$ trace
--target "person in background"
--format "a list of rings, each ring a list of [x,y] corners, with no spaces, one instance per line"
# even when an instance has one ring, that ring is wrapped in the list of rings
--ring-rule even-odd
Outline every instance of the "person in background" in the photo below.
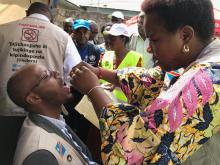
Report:
[[[63,27],[64,31],[68,33],[70,35],[74,34],[73,33],[72,24],[73,26],[74,19],[71,17],[67,18],[66,18],[63,23]]]
[[[7,95],[6,89],[6,85],[9,78],[13,73],[24,65],[31,64],[41,64],[49,68],[59,71],[62,76],[67,76],[72,67],[81,61],[80,56],[70,36],[59,27],[50,22],[52,19],[52,15],[50,9],[45,3],[36,2],[31,4],[26,13],[27,15],[25,18],[8,23],[0,25],[0,96],[0,131],[5,133],[0,133],[0,143],[3,151],[0,155],[1,164],[11,164],[12,159],[17,140],[17,137],[22,123],[25,117],[26,113],[22,108],[14,104]]]
[[[99,48],[95,45],[88,42],[89,41],[90,31],[90,25],[88,21],[83,19],[79,19],[74,21],[73,27],[75,39],[77,49],[83,61],[84,61],[92,65],[97,67],[100,57],[101,52]]]
[[[65,106],[70,113],[69,114],[70,116],[67,122],[71,124],[76,131],[77,135],[81,138],[83,142],[87,144],[87,145],[90,149],[93,156],[96,160],[100,159],[100,148],[99,150],[100,143],[99,130],[92,124],[82,115],[75,111],[73,111],[73,102],[70,100]],[[97,67],[100,59],[101,51],[99,47],[93,44],[88,42],[90,33],[90,25],[88,21],[89,20],[80,19],[78,19],[74,21],[73,27],[76,46],[83,61],[84,61],[93,66]],[[77,94],[74,100],[80,101],[83,96],[82,94]],[[91,137],[96,139],[96,143],[95,141],[91,139]],[[72,115],[74,119],[70,119]],[[76,103],[75,101],[74,104]]]
[[[104,42],[101,44],[97,46],[101,49],[99,50],[102,50],[102,53],[100,57],[99,65],[101,68],[102,64],[102,60],[104,56],[114,56],[114,51],[110,50],[109,39],[108,35],[106,35],[107,31],[109,31],[111,28],[113,24],[111,22],[107,22],[109,23],[106,23],[102,26],[101,31],[102,37],[103,35]]]
[[[144,30],[144,25],[143,27],[144,19],[144,12],[140,12],[137,23],[138,25],[138,33],[136,33],[132,34],[130,39],[129,46],[130,49],[138,52],[143,55],[144,68],[148,69],[152,67],[153,67],[154,63],[152,57],[153,57],[152,53],[149,53],[149,41],[146,37]]]
[[[19,106],[24,108],[28,113],[21,130],[14,159],[14,165],[31,165],[36,164],[45,165],[78,164],[84,164],[95,165],[96,163],[92,161],[91,154],[86,146],[66,124],[61,114],[62,110],[61,106],[70,98],[72,97],[69,86],[64,85],[61,75],[56,71],[48,70],[45,66],[33,64],[29,64],[19,69],[16,73],[12,75],[7,84],[7,92],[12,101]]]
[[[89,20],[90,26],[90,31],[89,42],[95,45],[99,44],[98,43],[97,38],[96,38],[98,34],[98,26],[96,22],[92,20]]]
[[[102,67],[111,70],[121,69],[127,67],[142,67],[143,63],[143,59],[142,55],[134,51],[132,51],[126,48],[127,41],[128,43],[129,41],[129,37],[130,37],[127,26],[125,24],[119,23],[121,24],[113,24],[113,25],[109,31],[104,31],[104,34],[108,36],[105,37],[108,42],[109,49],[115,52],[110,54],[105,53],[100,63],[100,67]],[[127,102],[127,99],[123,92],[118,88],[114,86],[111,84],[106,84],[106,86],[109,86],[110,90],[113,90],[113,93],[117,100],[121,102]]]
[[[109,36],[104,34],[105,31],[109,31],[111,28],[113,24],[114,23],[109,22],[107,23],[105,23],[101,28],[101,33],[103,37],[104,41],[102,44],[98,45],[100,48],[104,50],[104,54],[105,52],[110,50],[108,38],[106,37]]]
[[[74,90],[73,89],[74,95],[75,96],[67,100],[68,101],[64,103],[64,106],[68,113],[64,114],[64,116],[63,116],[66,122],[70,127],[80,138],[83,142],[85,142],[87,137],[84,136],[84,133],[81,133],[82,128],[79,126],[81,126],[79,121],[88,123],[86,119],[80,113],[75,110],[75,106],[79,103],[83,96],[83,95],[78,92]],[[67,18],[66,18],[63,23],[63,27],[64,31],[65,31],[70,35],[74,42],[74,32],[72,27],[74,22],[74,19],[71,17]]]
[[[123,23],[124,21],[124,14],[120,11],[114,11],[111,15],[111,21],[113,24],[116,23]]]
[[[158,61],[158,67],[148,69],[140,68],[128,68],[116,71],[109,71],[102,68],[95,68],[83,62],[73,68],[71,74],[73,79],[72,84],[81,92],[88,95],[100,118],[100,130],[102,138],[102,154],[103,164],[132,164],[181,165],[190,165],[194,164],[203,165],[212,165],[219,164],[220,140],[220,102],[219,98],[220,92],[220,41],[214,37],[214,18],[212,2],[209,0],[153,0],[145,0],[142,4],[142,10],[145,14],[144,27],[155,57]],[[105,94],[104,90],[99,83],[98,76],[122,88],[129,100],[129,104],[115,103]],[[184,68],[184,72],[179,76],[176,82],[165,91],[161,90],[163,83],[165,72],[175,70],[180,68]],[[85,85],[84,81],[91,81]]]

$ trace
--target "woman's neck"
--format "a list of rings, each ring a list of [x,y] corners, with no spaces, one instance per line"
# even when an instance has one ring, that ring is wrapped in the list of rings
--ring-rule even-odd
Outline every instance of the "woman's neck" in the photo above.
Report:
[[[126,47],[125,49],[117,50],[115,51],[116,57],[116,58],[121,59],[123,59],[129,51]]]
[[[126,55],[129,51],[129,50],[125,48],[125,49],[117,51],[115,51],[116,59],[115,57],[114,67],[115,69],[118,68],[118,67],[121,63],[125,57]]]

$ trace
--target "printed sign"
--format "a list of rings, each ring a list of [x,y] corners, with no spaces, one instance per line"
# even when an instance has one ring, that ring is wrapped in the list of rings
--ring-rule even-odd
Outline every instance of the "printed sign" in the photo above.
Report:
[[[23,28],[22,31],[22,39],[20,40],[24,41],[33,42],[38,42],[38,37],[39,31],[37,29],[27,28]]]

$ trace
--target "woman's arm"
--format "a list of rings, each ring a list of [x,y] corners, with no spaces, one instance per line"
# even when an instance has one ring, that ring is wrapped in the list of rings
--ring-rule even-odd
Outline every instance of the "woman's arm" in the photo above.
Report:
[[[84,62],[82,62],[73,68],[70,75],[73,75],[77,68],[81,69],[84,65],[85,66],[97,76],[95,77],[99,77],[108,81],[116,86],[120,86],[127,97],[129,101],[130,104],[134,104],[140,108],[142,109],[142,108],[146,106],[159,95],[162,85],[163,87],[163,82],[165,73],[158,67],[152,68],[148,70],[143,68],[127,68],[120,70],[116,71],[112,71],[101,68],[96,68]],[[82,79],[82,82],[90,82],[90,80],[86,81]]]
[[[220,79],[218,75],[220,71],[216,68],[212,70],[204,69],[193,70],[182,76],[172,87],[157,98],[142,112],[135,106],[124,104],[108,104],[104,109],[100,121],[100,128],[102,139],[102,156],[104,164],[126,164],[159,164],[163,161],[163,164],[180,164],[183,162],[206,142],[210,139],[211,136],[219,130],[220,120],[219,121],[220,111],[217,111],[219,104],[219,85]]]

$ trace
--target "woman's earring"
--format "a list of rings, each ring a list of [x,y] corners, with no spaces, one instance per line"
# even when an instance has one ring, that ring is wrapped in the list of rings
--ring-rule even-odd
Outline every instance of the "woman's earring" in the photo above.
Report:
[[[189,45],[185,44],[184,45],[182,51],[184,54],[188,54],[190,50]]]

